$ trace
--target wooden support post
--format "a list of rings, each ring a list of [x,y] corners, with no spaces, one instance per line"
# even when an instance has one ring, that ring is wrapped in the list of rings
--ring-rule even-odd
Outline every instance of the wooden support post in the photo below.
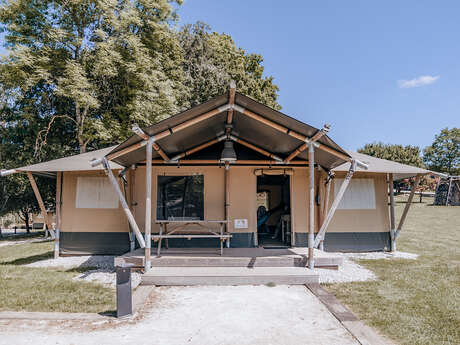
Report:
[[[405,221],[406,217],[411,205],[416,189],[417,189],[421,179],[422,174],[417,174],[416,177],[414,184],[412,187],[409,197],[404,209],[395,234],[395,239],[399,238],[400,233]]]
[[[314,241],[315,219],[315,188],[314,181],[315,183],[314,166],[314,147],[312,141],[309,145],[308,157],[309,167],[309,223],[308,246],[308,265],[309,269],[314,269],[314,246],[313,248]]]
[[[43,200],[41,196],[35,180],[32,174],[32,172],[28,171],[27,174],[29,180],[40,208],[44,221],[48,228],[49,233],[50,233],[52,238],[54,239],[55,237],[52,225],[45,207]]]
[[[55,234],[54,253],[54,257],[56,260],[59,256],[60,248],[60,234],[62,218],[61,214],[62,196],[62,179],[63,173],[61,172],[57,172],[56,187],[56,199],[55,203],[56,215],[56,225]]]
[[[103,157],[103,165],[106,172],[108,176],[110,181],[115,189],[118,196],[123,209],[134,232],[141,248],[145,248],[145,242],[143,237],[131,212],[123,194],[117,181],[113,174],[106,157]]]
[[[449,205],[449,201],[451,193],[452,183],[453,181],[453,177],[449,177],[448,191],[446,199],[446,203],[445,206],[448,206]]]
[[[388,189],[390,201],[390,228],[391,248],[391,252],[392,252],[396,251],[395,230],[396,232],[395,225],[395,218],[394,199],[393,174],[391,173],[389,174],[388,175]]]
[[[324,235],[331,220],[339,204],[342,199],[345,192],[350,182],[356,168],[357,162],[353,161],[347,174],[336,196],[326,217],[324,222],[321,227],[315,239],[314,247],[319,247],[320,241],[324,239]]]
[[[149,138],[148,143],[146,149],[146,183],[145,220],[145,267],[145,273],[149,271],[151,267],[151,235],[152,215],[151,217],[152,207],[151,197],[152,191],[152,150],[153,138]]]
[[[135,204],[135,170],[136,168],[134,164],[130,169],[129,172],[129,201],[130,211],[132,212],[133,216],[134,218],[136,213]],[[135,242],[134,233],[130,225],[130,231],[129,235],[130,243],[130,250],[131,252],[135,250]]]
[[[227,233],[231,232],[230,231],[229,227],[230,227],[229,223],[230,215],[230,203],[229,205],[230,197],[230,172],[229,168],[230,168],[229,162],[225,162],[224,179],[224,184],[225,184],[224,188],[225,192],[224,209],[226,225],[225,225]],[[230,247],[230,240],[228,239],[226,243],[227,247]]]
[[[318,180],[317,178],[319,191],[320,201],[320,206],[318,210],[318,225],[319,227],[323,224],[325,216],[324,212],[326,197],[326,187],[324,183],[323,184],[324,178],[324,170],[320,168],[318,175]],[[319,247],[320,250],[324,250],[323,245],[323,241],[321,241]]]

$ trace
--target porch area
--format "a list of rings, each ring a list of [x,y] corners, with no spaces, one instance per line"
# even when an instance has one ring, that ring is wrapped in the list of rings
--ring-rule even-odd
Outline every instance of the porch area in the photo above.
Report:
[[[224,248],[222,256],[219,248],[170,248],[162,250],[161,256],[156,256],[155,249],[152,250],[152,255],[150,259],[151,269],[142,276],[142,284],[147,285],[251,285],[276,284],[288,284],[293,285],[315,283],[319,282],[318,274],[307,268],[307,248],[270,249],[260,248]],[[145,256],[144,249],[138,249],[115,258],[115,265],[128,263],[140,268],[145,267]],[[322,268],[337,269],[342,263],[342,259],[317,250],[320,254],[316,256],[315,268]]]

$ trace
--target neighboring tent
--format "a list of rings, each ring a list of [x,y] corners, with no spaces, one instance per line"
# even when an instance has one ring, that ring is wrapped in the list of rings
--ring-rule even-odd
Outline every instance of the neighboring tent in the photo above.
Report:
[[[435,198],[434,204],[444,206],[460,206],[460,176],[451,176],[447,177],[441,178],[436,189]]]
[[[368,169],[365,170],[357,166],[357,172],[362,171],[378,173],[393,173],[393,180],[399,180],[410,177],[413,177],[419,174],[425,175],[430,173],[439,175],[440,174],[425,169],[412,166],[388,160],[378,158],[367,155],[360,153],[347,150],[346,152],[353,158],[359,160],[368,165]],[[350,163],[345,163],[333,169],[333,171],[337,172],[341,171],[345,172],[349,170]]]

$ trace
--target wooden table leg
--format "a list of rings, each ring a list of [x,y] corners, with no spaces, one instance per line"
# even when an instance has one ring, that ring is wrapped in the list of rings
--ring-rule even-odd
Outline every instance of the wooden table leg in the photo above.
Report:
[[[220,238],[220,254],[222,257],[223,253],[223,241],[224,241],[223,237]],[[222,222],[220,225],[220,232],[221,236],[222,236],[223,236],[223,232],[224,226]]]
[[[163,225],[164,224],[160,223],[160,229],[158,243],[157,255],[159,258],[161,251],[161,246],[162,238],[161,238],[163,231]]]
[[[169,240],[167,237],[165,240],[166,249],[169,249]],[[167,223],[164,224],[165,228],[165,235],[169,234],[168,233],[167,227]]]
[[[285,221],[283,220],[281,220],[282,230],[281,228],[282,232],[282,242],[284,245],[285,237]]]

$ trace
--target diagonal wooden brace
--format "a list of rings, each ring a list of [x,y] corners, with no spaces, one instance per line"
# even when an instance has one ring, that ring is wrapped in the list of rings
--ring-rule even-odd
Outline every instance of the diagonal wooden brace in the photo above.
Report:
[[[141,248],[145,248],[145,243],[144,239],[132,214],[129,208],[124,196],[116,179],[113,174],[106,157],[103,157],[103,165],[105,170],[108,175],[109,179],[116,191],[123,209],[127,217],[132,229],[134,232]]]
[[[325,219],[315,239],[314,243],[314,247],[317,248],[323,238],[328,226],[334,215],[336,210],[338,207],[350,182],[353,175],[356,169],[357,161],[353,160],[350,167],[345,179],[340,188],[337,194]]]
[[[52,223],[46,210],[43,200],[41,196],[35,180],[32,174],[32,172],[28,171],[27,174],[29,180],[40,208],[44,221],[48,228],[48,230],[51,235],[52,239],[55,239],[55,234],[52,225]]]

